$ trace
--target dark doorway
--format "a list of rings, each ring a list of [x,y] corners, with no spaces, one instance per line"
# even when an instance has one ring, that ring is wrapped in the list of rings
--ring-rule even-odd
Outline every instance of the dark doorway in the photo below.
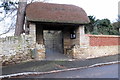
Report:
[[[43,30],[44,40],[45,47],[46,51],[45,50],[46,54],[46,59],[50,60],[59,59],[65,58],[65,56],[63,50],[63,39],[62,30]]]

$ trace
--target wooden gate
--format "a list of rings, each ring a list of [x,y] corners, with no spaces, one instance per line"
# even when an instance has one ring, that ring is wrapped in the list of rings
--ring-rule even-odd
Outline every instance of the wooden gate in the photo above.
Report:
[[[45,46],[46,52],[46,57],[52,57],[50,56],[54,57],[53,56],[55,57],[55,55],[58,56],[56,55],[63,54],[63,42],[62,31],[60,30],[45,30],[43,31],[44,39]]]

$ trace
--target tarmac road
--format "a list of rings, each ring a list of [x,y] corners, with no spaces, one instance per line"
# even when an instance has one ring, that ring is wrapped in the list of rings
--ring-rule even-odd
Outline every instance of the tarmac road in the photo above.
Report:
[[[112,64],[113,65],[108,65],[97,67],[90,68],[77,70],[71,71],[62,72],[56,73],[42,75],[36,76],[27,77],[30,78],[118,78],[118,76],[120,77],[120,75],[119,76],[118,74],[118,69],[119,71],[118,65],[120,66],[120,64]]]
[[[25,72],[43,72],[55,70],[60,70],[68,68],[74,68],[88,66],[95,64],[102,63],[117,61],[119,60],[117,59],[120,59],[119,55],[115,55],[111,56],[101,57],[97,58],[84,60],[66,61],[33,61],[25,62],[18,64],[16,64],[5,66],[0,67],[0,70],[2,70],[2,75],[6,75],[18,73]],[[62,66],[64,67],[59,67],[59,65]]]

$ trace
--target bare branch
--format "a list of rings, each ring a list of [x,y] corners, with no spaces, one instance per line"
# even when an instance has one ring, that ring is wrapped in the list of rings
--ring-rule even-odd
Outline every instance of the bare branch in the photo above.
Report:
[[[15,23],[12,23],[8,29],[8,30],[0,34],[0,36],[1,36],[8,33],[9,32],[13,29],[14,29]]]
[[[13,19],[17,16],[17,13],[15,14],[10,18]]]
[[[0,21],[0,22],[4,20],[6,17],[6,13],[4,16]]]
[[[10,16],[16,9],[13,9],[8,15],[4,14],[6,15],[1,19],[0,18],[0,22],[4,20],[5,18]]]
[[[10,26],[9,26],[7,30],[0,34],[0,36],[8,33],[12,30],[15,29],[15,23],[16,23],[14,19],[15,19],[17,13],[15,14],[10,18],[15,22],[12,22]]]
[[[8,29],[8,30],[1,34],[0,35],[1,36],[8,33],[8,31],[9,33],[11,29]]]
[[[14,3],[13,5],[15,8],[16,10],[18,8]]]

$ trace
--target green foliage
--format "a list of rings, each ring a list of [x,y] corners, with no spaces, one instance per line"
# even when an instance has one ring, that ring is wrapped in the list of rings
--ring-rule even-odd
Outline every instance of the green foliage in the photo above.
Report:
[[[99,20],[98,18],[96,21],[94,16],[88,16],[90,20],[90,23],[89,24],[85,26],[85,32],[88,33],[97,35],[101,34],[106,35],[119,35],[119,31],[115,28],[117,26],[112,25],[109,19],[103,19]]]
[[[120,21],[119,21],[112,23],[112,25],[114,30],[113,33],[116,34],[120,35],[119,31],[120,25]]]
[[[85,33],[89,33],[93,32],[94,26],[95,21],[96,21],[94,16],[88,16],[90,21],[90,23],[85,26]]]

